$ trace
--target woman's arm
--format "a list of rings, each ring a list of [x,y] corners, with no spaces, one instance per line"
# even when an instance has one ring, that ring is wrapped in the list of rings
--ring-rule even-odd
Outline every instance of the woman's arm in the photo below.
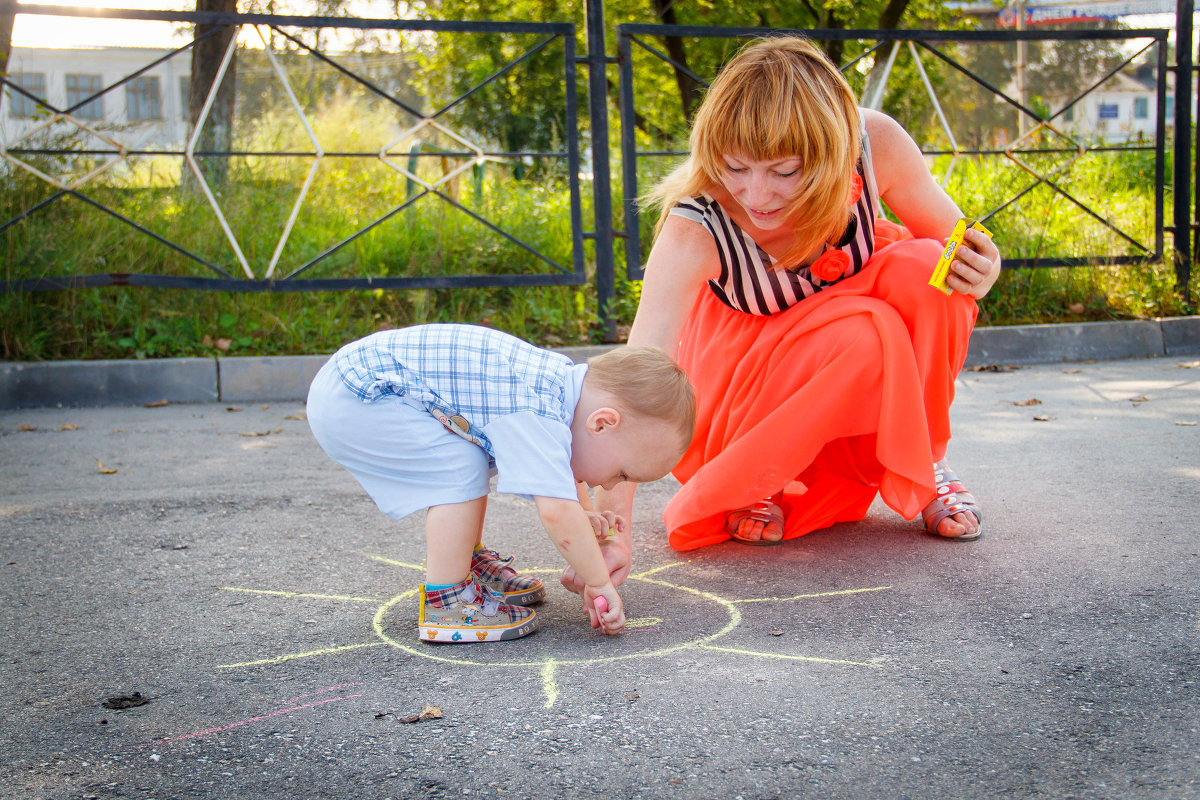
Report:
[[[664,223],[647,261],[640,300],[628,340],[629,345],[658,347],[673,357],[677,355],[679,339],[688,315],[707,281],[719,277],[720,267],[715,243],[711,235],[698,223],[676,216],[669,216]],[[619,586],[627,578],[631,564],[632,540],[632,510],[636,484],[624,481],[608,491],[596,487],[594,501],[598,512],[611,512],[627,521],[624,530],[618,528],[614,537],[600,544],[614,585]],[[585,585],[569,567],[559,579],[571,591],[582,592]]]
[[[863,114],[870,143],[876,181],[883,202],[916,237],[945,241],[963,214],[957,205],[935,181],[930,172],[924,155],[909,135],[895,120],[880,112],[863,109]],[[958,249],[947,283],[952,289],[979,298],[985,296],[999,277],[1001,265],[999,250],[989,237],[977,231],[968,231],[965,241],[970,247]]]

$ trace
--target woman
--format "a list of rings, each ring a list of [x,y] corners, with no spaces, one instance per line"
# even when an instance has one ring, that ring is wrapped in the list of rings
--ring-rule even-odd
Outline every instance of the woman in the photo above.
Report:
[[[928,285],[929,276],[962,212],[933,180],[918,146],[892,118],[859,107],[845,79],[818,49],[804,38],[780,37],[755,41],[728,63],[707,93],[692,126],[690,158],[655,189],[652,198],[663,210],[628,343],[657,346],[676,357],[695,384],[700,404],[696,439],[674,472],[683,485],[664,512],[672,547],[683,551],[732,538],[752,544],[777,543],[839,522],[863,519],[876,494],[907,519],[922,513],[927,532],[963,542],[980,536],[982,516],[970,495],[943,463],[949,435],[949,409],[977,311],[976,300],[989,292],[1001,270],[999,251],[986,234],[969,230],[948,275],[949,296]],[[599,509],[630,519],[634,487],[628,483],[596,496]],[[605,549],[615,580],[627,575],[631,542],[625,529]],[[881,217],[880,200],[902,221],[903,227]]]

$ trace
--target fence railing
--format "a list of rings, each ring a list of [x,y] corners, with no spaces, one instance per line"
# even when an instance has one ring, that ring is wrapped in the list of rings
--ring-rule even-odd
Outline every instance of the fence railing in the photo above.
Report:
[[[207,26],[211,32],[226,25],[234,30],[201,112],[191,124],[186,144],[164,147],[155,143],[129,144],[127,126],[102,127],[78,113],[171,60],[189,58],[201,37],[154,59],[69,106],[59,106],[3,75],[6,103],[18,98],[36,109],[33,121],[15,136],[0,134],[0,157],[21,174],[32,175],[54,190],[0,222],[0,236],[60,203],[75,199],[124,224],[131,232],[148,237],[207,274],[190,274],[185,266],[174,274],[137,273],[132,270],[8,279],[0,283],[4,291],[32,291],[116,285],[261,292],[377,288],[428,288],[578,284],[586,281],[579,132],[581,128],[576,97],[577,62],[574,25],[565,23],[481,23],[379,20],[201,12],[175,12],[33,6],[19,8],[18,14],[95,17]],[[525,48],[456,96],[432,108],[421,109],[396,92],[303,41],[294,31],[352,30],[404,34],[526,35],[533,39]],[[425,201],[438,202],[466,216],[493,237],[528,254],[541,271],[460,274],[407,274],[403,264],[376,275],[310,277],[336,255],[389,222],[403,224],[397,216]],[[457,130],[446,118],[488,86],[554,46],[559,49],[564,146],[558,151],[502,151],[480,142],[471,130]],[[205,149],[199,140],[244,28],[255,32],[290,113],[303,130],[302,147]],[[571,246],[565,259],[456,198],[458,182],[469,173],[478,187],[484,168],[520,170],[533,160],[563,161]],[[183,163],[179,189],[189,185],[202,196],[228,248],[219,256],[208,255],[146,225],[91,191],[112,174],[136,171],[147,162],[167,158]],[[311,162],[273,249],[255,261],[246,252],[222,193],[203,168],[214,159],[267,161],[285,159]],[[301,259],[282,258],[322,167],[335,159],[371,162],[404,199]],[[287,66],[302,57],[319,63],[401,119],[385,144],[373,148],[335,151],[322,142],[309,111],[297,99]],[[88,166],[57,175],[40,163],[88,160]],[[46,141],[67,132],[68,145]],[[287,52],[276,52],[276,40],[287,45]],[[243,229],[256,223],[243,218]]]
[[[0,243],[60,204],[75,200],[159,245],[174,258],[163,272],[138,271],[132,263],[65,274],[9,275],[0,283],[2,291],[32,291],[114,285],[265,292],[376,288],[424,288],[581,284],[594,279],[600,311],[612,339],[616,249],[624,246],[626,277],[640,279],[645,227],[634,199],[645,186],[646,163],[684,155],[679,147],[639,147],[636,60],[649,57],[705,86],[708,81],[662,52],[658,38],[735,39],[767,33],[765,29],[646,25],[616,25],[616,58],[606,56],[603,4],[587,3],[587,52],[578,56],[573,23],[479,23],[19,6],[18,14],[102,17],[256,31],[255,56],[287,97],[286,111],[303,131],[289,147],[206,149],[200,138],[225,73],[221,67],[183,146],[129,145],[122,129],[101,127],[80,113],[92,103],[135,82],[166,60],[189,58],[200,38],[169,52],[73,103],[57,104],[4,75],[4,100],[37,107],[36,124],[12,136],[0,131],[0,156],[10,169],[48,188],[46,193],[0,217]],[[989,221],[1035,197],[1050,197],[1102,233],[1109,252],[1037,253],[1006,258],[1006,268],[1129,264],[1174,257],[1179,288],[1189,285],[1193,249],[1186,231],[1194,231],[1191,80],[1174,81],[1177,101],[1172,120],[1166,113],[1171,74],[1193,75],[1189,52],[1173,67],[1168,64],[1168,30],[1009,32],[838,30],[796,31],[814,39],[863,43],[842,69],[871,75],[863,105],[880,106],[897,59],[904,56],[940,126],[939,140],[923,144],[926,155],[939,160],[945,182],[963,159],[997,158],[1024,179],[973,214]],[[338,57],[305,42],[299,32],[339,30],[412,35],[529,36],[521,51],[446,102],[426,108]],[[552,57],[560,63],[563,135],[562,149],[530,152],[500,150],[453,121],[454,114],[531,59]],[[962,59],[959,47],[1048,42],[1137,42],[1127,58],[1050,107],[1038,107]],[[462,216],[509,252],[520,251],[525,267],[447,274],[425,265],[382,259],[371,275],[352,251],[386,229],[405,226],[405,214],[431,202]],[[327,145],[288,79],[298,59],[307,59],[400,119],[383,146],[346,150]],[[297,196],[272,218],[282,225],[274,246],[251,253],[242,245],[245,232],[256,227],[253,202],[241,208],[250,219],[232,219],[228,196],[210,183],[203,166],[215,158],[259,165],[286,159],[308,164]],[[1072,132],[1063,120],[1113,76],[1146,57],[1154,64],[1155,115],[1152,141],[1098,144]],[[124,196],[103,181],[155,160],[174,159],[180,192],[191,186],[191,214],[208,214],[221,235],[198,246],[142,223],[116,199]],[[484,170],[506,170],[495,179],[544,160],[557,163],[571,246],[557,249],[511,228],[511,218],[488,217],[506,191],[494,186],[484,203]],[[393,201],[324,242],[292,246],[326,163],[371,163]],[[1143,153],[1150,159],[1149,224],[1131,226],[1060,180],[1068,168],[1113,154]],[[949,76],[984,92],[1028,122],[1015,138],[998,146],[962,146],[935,84]],[[608,75],[614,64],[618,73],[622,200],[614,213],[608,140]],[[1173,224],[1166,217],[1168,123],[1174,121]],[[581,116],[576,95],[577,65],[587,68],[589,113]],[[459,183],[470,176],[476,201],[462,199]],[[75,162],[74,172],[55,174],[46,164]],[[589,230],[585,230],[586,182],[591,183]],[[222,65],[230,64],[239,38],[233,35]],[[586,241],[593,244],[594,271],[587,270]],[[64,144],[49,137],[64,129],[74,132]],[[1176,234],[1168,251],[1164,233]],[[581,155],[584,129],[590,144]]]
[[[985,223],[1043,186],[1072,205],[1079,213],[1103,227],[1134,253],[1092,253],[1081,255],[1005,256],[1006,269],[1130,264],[1159,260],[1163,255],[1165,223],[1164,206],[1166,156],[1167,29],[1149,29],[1110,31],[990,32],[825,29],[793,31],[819,42],[833,40],[867,42],[869,47],[842,66],[843,73],[870,58],[884,61],[861,104],[878,109],[901,45],[907,45],[921,88],[939,121],[945,144],[921,147],[926,156],[946,158],[942,179],[948,179],[958,158],[999,158],[1027,180],[993,201],[991,208],[975,208],[973,215]],[[1056,109],[1037,110],[946,50],[946,45],[1001,43],[1018,41],[1141,42],[1131,54],[1063,100]],[[631,279],[640,279],[643,250],[637,198],[642,188],[638,166],[649,159],[677,158],[687,154],[684,150],[639,150],[635,125],[637,98],[633,70],[639,53],[661,61],[707,88],[708,82],[646,40],[649,36],[700,39],[735,39],[764,35],[763,29],[628,24],[617,26],[623,134],[621,138],[627,245],[626,272]],[[1087,97],[1148,51],[1154,51],[1156,110],[1152,143],[1135,142],[1118,146],[1087,140],[1063,127],[1061,121]],[[1148,242],[1137,232],[1132,232],[1054,179],[1090,155],[1113,153],[1147,152],[1153,154],[1153,222]],[[999,100],[1032,123],[1020,136],[1000,147],[961,147],[920,55],[927,54]],[[1057,153],[1066,156],[1050,169],[1040,166],[1030,156]],[[1040,147],[1033,144],[1041,133],[1054,144]]]

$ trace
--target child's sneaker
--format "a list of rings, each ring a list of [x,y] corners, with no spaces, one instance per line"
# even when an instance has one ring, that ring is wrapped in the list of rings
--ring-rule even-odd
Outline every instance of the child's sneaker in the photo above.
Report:
[[[427,592],[423,584],[420,588],[421,610],[419,620],[419,636],[424,641],[456,643],[498,641],[519,638],[534,632],[539,623],[533,610],[503,603],[503,596],[486,588],[473,576],[463,582],[442,590]]]
[[[502,558],[496,551],[484,548],[479,548],[474,551],[470,570],[486,587],[503,595],[505,603],[518,606],[528,606],[543,602],[545,595],[545,587],[540,579],[521,574],[511,567],[512,556]]]

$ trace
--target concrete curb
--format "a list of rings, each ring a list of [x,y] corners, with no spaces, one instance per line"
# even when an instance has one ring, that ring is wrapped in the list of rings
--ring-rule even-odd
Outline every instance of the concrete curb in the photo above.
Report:
[[[0,409],[53,406],[143,405],[153,403],[296,401],[306,397],[308,385],[328,356],[300,356],[192,358],[181,359],[38,362],[0,362]],[[967,366],[994,364],[1014,365],[1169,356],[1200,353],[1200,316],[1154,320],[976,328],[972,336],[967,358]],[[579,363],[610,348],[606,346],[555,348]]]

